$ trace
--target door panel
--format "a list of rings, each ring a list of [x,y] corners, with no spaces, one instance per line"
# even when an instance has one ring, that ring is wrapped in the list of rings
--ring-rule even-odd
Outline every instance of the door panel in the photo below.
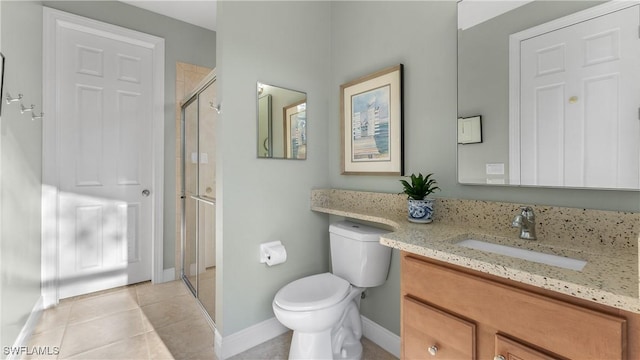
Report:
[[[215,275],[216,271],[215,262],[215,257],[211,261],[211,253],[215,256],[215,248],[211,249],[215,244],[215,204],[209,204],[198,200],[198,236],[199,240],[198,259],[199,267],[197,296],[203,306],[213,321],[215,321]]]
[[[144,123],[137,120],[144,114],[140,114],[140,109],[144,109],[145,104],[142,94],[122,91],[117,91],[117,116],[114,118],[116,130],[117,158],[116,156],[117,185],[141,185],[142,181],[141,176],[141,170],[144,169],[141,163],[144,159],[139,155],[138,150],[140,142],[140,136],[145,133]]]
[[[63,298],[151,279],[152,205],[151,197],[144,196],[141,192],[151,186],[152,142],[149,132],[152,127],[152,49],[93,34],[74,28],[60,27],[56,41],[58,94],[59,98],[57,140],[59,147],[57,157],[59,168],[59,211],[60,297]]]
[[[216,196],[216,123],[218,114],[216,110],[212,108],[211,104],[217,104],[217,87],[215,82],[203,89],[199,96],[198,104],[199,130],[198,132],[199,142],[198,150],[200,154],[198,177],[199,196],[208,199],[215,200]],[[210,205],[205,208],[206,213],[203,221],[201,233],[201,249],[203,267],[208,268],[215,267],[216,263],[215,244],[215,205]]]
[[[121,256],[121,260],[129,263],[133,263],[141,261],[140,244],[140,203],[131,204],[122,204],[118,205],[119,224],[120,228],[119,234],[126,234],[126,249],[122,248]]]
[[[521,115],[520,124],[521,184],[528,185],[611,188],[640,188],[640,122],[638,116],[640,93],[640,40],[637,35],[640,19],[640,6],[634,6],[521,41]]]
[[[183,169],[184,202],[185,206],[183,210],[183,237],[182,262],[183,266],[182,273],[183,278],[188,282],[196,295],[197,289],[197,223],[197,203],[192,196],[197,196],[198,166],[198,105],[197,100],[183,106],[183,128],[184,138],[183,142],[184,150],[184,154],[182,163]]]

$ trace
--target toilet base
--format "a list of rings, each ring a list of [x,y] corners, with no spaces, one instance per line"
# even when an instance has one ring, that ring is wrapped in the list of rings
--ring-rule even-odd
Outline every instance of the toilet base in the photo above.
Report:
[[[344,360],[361,360],[362,358],[363,347],[360,341],[352,343],[344,343],[342,353],[338,356],[334,356],[335,360],[339,359]]]
[[[288,360],[308,359],[328,360],[333,358],[331,342],[331,329],[326,330],[326,331],[318,333],[302,333],[298,331],[294,331],[291,343]]]
[[[289,355],[289,359],[336,360],[360,360],[362,357],[362,345],[360,341],[362,334],[362,326],[359,312],[357,304],[354,300],[350,300],[338,324],[332,328],[321,332],[307,333],[294,330]]]
[[[320,333],[302,333],[294,331],[291,343],[288,359],[293,360],[361,360],[363,350],[361,342],[357,340],[350,341],[343,344],[341,353],[337,354],[332,354],[331,337],[331,330]]]
[[[332,331],[332,339],[333,359],[350,360],[360,360],[362,356],[362,345],[360,341],[362,334],[362,325],[358,307],[356,301],[351,301],[347,307],[339,324]]]

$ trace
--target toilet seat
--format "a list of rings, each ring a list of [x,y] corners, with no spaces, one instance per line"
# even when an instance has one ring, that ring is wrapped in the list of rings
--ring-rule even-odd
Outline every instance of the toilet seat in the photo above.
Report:
[[[350,284],[345,280],[330,273],[324,273],[310,276],[296,280],[286,285],[278,291],[274,299],[275,304],[283,309],[293,311],[306,311],[322,309],[337,304],[348,295],[350,288]]]

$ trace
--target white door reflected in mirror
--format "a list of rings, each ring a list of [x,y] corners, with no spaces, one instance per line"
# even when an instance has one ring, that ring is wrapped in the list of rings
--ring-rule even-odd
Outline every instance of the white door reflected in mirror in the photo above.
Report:
[[[458,182],[465,184],[500,184],[521,186],[640,190],[640,122],[638,116],[640,93],[640,69],[637,65],[640,49],[637,29],[640,25],[640,4],[636,2],[548,1],[537,0],[493,17],[486,17],[469,25],[463,25],[465,6],[459,6],[458,117],[482,116],[482,142],[469,144],[458,141]],[[504,175],[489,172],[490,164],[505,164]],[[475,5],[490,7],[492,1]]]

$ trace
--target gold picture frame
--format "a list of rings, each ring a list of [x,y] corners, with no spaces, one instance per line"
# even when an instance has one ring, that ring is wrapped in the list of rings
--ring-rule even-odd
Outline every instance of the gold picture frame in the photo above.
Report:
[[[384,69],[341,85],[341,158],[341,175],[387,175],[402,176],[404,172],[403,139],[403,63]]]

